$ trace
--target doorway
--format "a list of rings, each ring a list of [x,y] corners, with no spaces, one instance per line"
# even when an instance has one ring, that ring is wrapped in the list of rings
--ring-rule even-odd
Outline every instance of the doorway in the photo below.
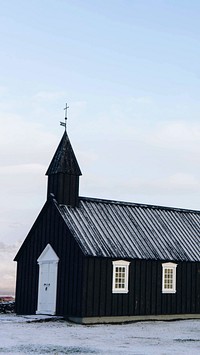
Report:
[[[38,301],[36,314],[42,314],[55,315],[56,311],[56,306],[57,284],[57,275],[59,258],[49,243],[47,245],[39,257],[37,261],[39,265],[39,273],[38,296]]]

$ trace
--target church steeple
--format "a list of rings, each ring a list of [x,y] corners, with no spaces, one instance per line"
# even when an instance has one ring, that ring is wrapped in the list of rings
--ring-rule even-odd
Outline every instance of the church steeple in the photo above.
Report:
[[[56,199],[59,204],[63,204],[70,205],[74,207],[78,205],[79,187],[79,176],[82,175],[68,136],[66,131],[66,129],[50,164],[46,174],[48,177],[48,182],[47,197],[50,193],[54,193]]]

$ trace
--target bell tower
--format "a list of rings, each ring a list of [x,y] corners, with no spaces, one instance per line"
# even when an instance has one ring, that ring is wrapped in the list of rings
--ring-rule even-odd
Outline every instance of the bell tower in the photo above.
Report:
[[[51,162],[46,173],[48,177],[47,198],[51,192],[54,194],[56,199],[59,204],[69,205],[73,207],[78,206],[79,188],[79,178],[82,174],[66,131],[66,122],[67,118],[65,115],[65,123],[61,123],[62,126],[65,126],[65,131]],[[65,109],[67,112],[67,103]]]

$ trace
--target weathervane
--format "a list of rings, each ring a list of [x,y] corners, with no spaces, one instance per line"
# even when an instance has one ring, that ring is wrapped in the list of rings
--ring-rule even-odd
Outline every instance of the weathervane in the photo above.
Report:
[[[65,131],[66,131],[67,119],[67,110],[69,107],[69,105],[68,107],[66,102],[66,106],[64,109],[65,111],[65,122],[60,122],[60,125],[65,127]]]

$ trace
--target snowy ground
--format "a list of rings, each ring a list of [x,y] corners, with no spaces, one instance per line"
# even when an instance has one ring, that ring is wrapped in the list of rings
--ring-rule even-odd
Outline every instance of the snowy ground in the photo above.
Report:
[[[141,322],[129,324],[117,325],[97,325],[89,326],[77,325],[59,319],[52,321],[39,321],[33,317],[20,317],[13,315],[6,315],[0,314],[0,354],[78,354],[129,355],[139,355],[143,354],[154,355],[182,354],[193,355],[200,354],[200,320],[192,320],[164,322]]]

